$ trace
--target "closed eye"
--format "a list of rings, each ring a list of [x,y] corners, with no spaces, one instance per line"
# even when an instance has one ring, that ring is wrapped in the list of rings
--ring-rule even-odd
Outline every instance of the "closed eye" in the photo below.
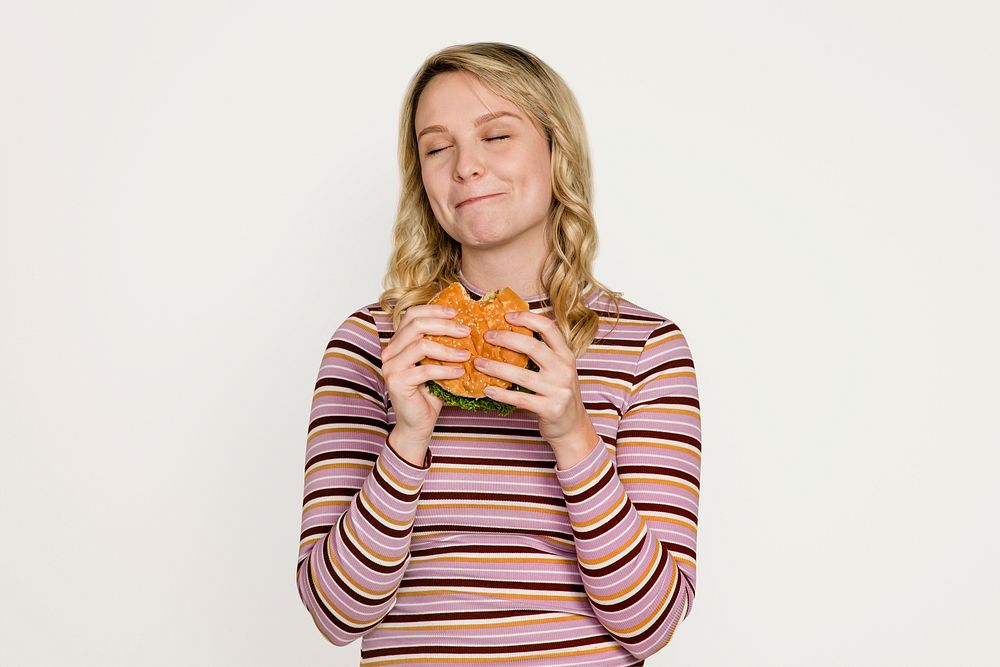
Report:
[[[489,141],[504,140],[510,138],[510,135],[496,135],[498,136],[489,137],[484,140]],[[443,148],[434,149],[427,152],[426,155],[429,156],[433,155],[443,150],[448,147],[441,147]]]

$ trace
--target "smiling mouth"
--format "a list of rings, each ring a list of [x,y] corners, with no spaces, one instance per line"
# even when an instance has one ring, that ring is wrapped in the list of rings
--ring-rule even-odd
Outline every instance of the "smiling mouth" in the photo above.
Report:
[[[488,195],[467,200],[459,204],[458,207],[463,207],[472,204],[503,194],[504,193],[493,193],[495,194]]]

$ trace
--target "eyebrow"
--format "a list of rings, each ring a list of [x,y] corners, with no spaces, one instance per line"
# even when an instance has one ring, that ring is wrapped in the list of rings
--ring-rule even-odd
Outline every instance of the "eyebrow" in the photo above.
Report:
[[[491,120],[506,116],[510,116],[519,120],[523,120],[523,118],[515,113],[508,111],[500,111],[496,112],[490,112],[476,118],[473,125],[477,127]],[[446,132],[447,128],[441,125],[434,125],[424,128],[417,136],[417,141],[426,134],[437,132]]]

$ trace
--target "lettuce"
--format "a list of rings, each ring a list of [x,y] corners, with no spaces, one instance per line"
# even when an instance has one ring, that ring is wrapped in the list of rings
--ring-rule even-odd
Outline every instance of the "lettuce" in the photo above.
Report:
[[[445,389],[434,381],[430,380],[425,383],[431,393],[443,400],[445,405],[453,405],[465,410],[480,411],[493,411],[498,412],[500,416],[507,416],[517,407],[485,396],[481,398],[473,398],[455,395]],[[518,391],[535,394],[530,390],[513,383],[508,389],[512,391]],[[538,371],[539,367],[529,357],[527,371]]]

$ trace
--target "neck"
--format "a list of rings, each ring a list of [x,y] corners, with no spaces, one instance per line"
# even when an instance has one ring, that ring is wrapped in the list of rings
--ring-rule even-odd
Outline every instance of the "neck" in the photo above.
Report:
[[[487,292],[508,287],[522,297],[538,295],[546,291],[535,278],[536,269],[523,273],[506,265],[502,267],[479,267],[479,269],[468,269],[463,265],[462,272],[466,279],[475,286]]]
[[[521,239],[521,243],[499,248],[480,249],[463,244],[461,262],[461,270],[466,279],[478,288],[488,291],[497,290],[507,286],[521,296],[531,296],[544,293],[545,289],[540,282],[539,274],[548,253],[548,245],[544,238],[537,236]]]

